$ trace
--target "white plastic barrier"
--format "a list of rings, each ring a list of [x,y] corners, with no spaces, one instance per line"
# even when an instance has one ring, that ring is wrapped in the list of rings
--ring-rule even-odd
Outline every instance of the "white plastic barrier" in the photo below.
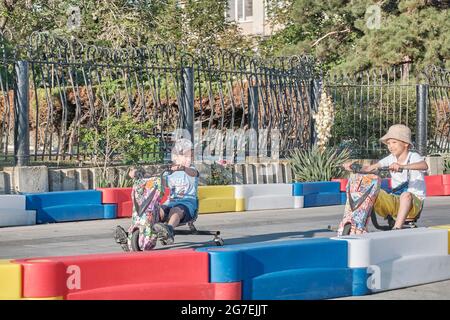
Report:
[[[0,195],[0,209],[4,208],[5,209],[21,209],[25,210],[26,206],[26,199],[25,195]]]
[[[24,195],[0,195],[0,227],[11,226],[32,225],[36,224],[36,212],[33,210],[26,210],[26,200]]]
[[[348,242],[349,248],[348,266],[352,268],[370,268],[370,289],[374,292],[382,291],[411,286],[450,279],[450,256],[448,252],[448,231],[444,230],[425,228],[419,228],[382,232],[377,232],[354,236],[346,236],[332,239]]]
[[[245,210],[257,210],[278,209],[295,208],[296,200],[294,196],[292,196],[292,184],[250,184],[248,185],[242,185],[236,188],[236,199],[245,199]],[[298,198],[296,202],[300,202]]]

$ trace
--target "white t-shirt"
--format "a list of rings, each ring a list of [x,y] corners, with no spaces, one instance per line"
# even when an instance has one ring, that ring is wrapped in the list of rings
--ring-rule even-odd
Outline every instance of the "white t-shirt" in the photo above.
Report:
[[[401,172],[390,172],[392,179],[392,189],[397,187],[408,180],[408,171],[409,173],[409,182],[407,191],[412,193],[421,199],[424,199],[426,194],[426,187],[424,177],[424,171],[414,170],[405,170],[405,169]],[[425,159],[415,152],[409,152],[405,162],[403,163],[398,163],[403,165],[408,163],[410,164],[420,162]],[[387,167],[392,164],[398,162],[396,157],[392,154],[384,158],[379,161],[379,165],[382,167]]]

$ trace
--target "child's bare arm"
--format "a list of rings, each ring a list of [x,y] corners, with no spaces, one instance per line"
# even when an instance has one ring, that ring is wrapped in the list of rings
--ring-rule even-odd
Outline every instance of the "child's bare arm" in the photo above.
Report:
[[[190,167],[184,167],[184,171],[187,172],[185,173],[192,177],[197,177],[199,176],[199,172],[195,169]]]
[[[379,168],[379,164],[377,162],[376,164],[370,165],[368,165],[362,166],[361,171],[366,172],[372,172],[378,169]],[[352,172],[351,165],[354,163],[352,162],[348,162],[343,165],[343,166],[345,170]]]
[[[380,168],[380,164],[378,163],[377,163],[370,165],[366,165],[362,167],[362,171],[367,172],[371,172],[375,171]]]
[[[195,169],[193,168],[187,167],[180,165],[175,165],[171,167],[172,171],[183,171],[187,174],[192,177],[197,177],[199,176],[199,172]]]
[[[394,169],[392,170],[397,171],[400,169],[407,170],[422,170],[424,171],[428,170],[428,164],[425,162],[427,161],[422,161],[414,163],[413,163],[401,165],[402,164],[395,163],[391,164],[390,169]]]

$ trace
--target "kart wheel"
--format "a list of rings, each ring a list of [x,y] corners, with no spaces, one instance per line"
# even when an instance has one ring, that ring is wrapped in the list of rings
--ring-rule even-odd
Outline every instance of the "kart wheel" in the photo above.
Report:
[[[142,251],[139,244],[139,238],[140,234],[139,229],[135,229],[132,234],[131,241],[131,246],[133,251]]]
[[[342,232],[342,235],[349,235],[351,231],[351,227],[352,227],[350,223],[346,223],[348,224],[345,224]]]
[[[221,237],[217,237],[217,235],[214,239],[215,244],[218,246],[222,246],[224,245],[224,241]]]

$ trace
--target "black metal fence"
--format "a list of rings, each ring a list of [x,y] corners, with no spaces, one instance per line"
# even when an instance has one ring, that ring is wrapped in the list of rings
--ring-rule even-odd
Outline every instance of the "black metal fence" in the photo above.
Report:
[[[448,71],[439,68],[431,67],[424,71],[417,70],[411,71],[412,65],[407,64],[383,69],[372,70],[355,74],[333,74],[326,76],[326,90],[331,95],[335,109],[335,120],[332,130],[332,137],[330,143],[335,146],[346,146],[350,148],[354,158],[378,158],[387,152],[378,139],[385,134],[390,126],[397,123],[405,124],[411,128],[413,141],[415,141],[415,149],[424,155],[436,153],[440,154],[450,152],[449,138],[450,108],[449,96],[450,92]]]
[[[88,151],[81,138],[81,132],[87,128],[98,128],[102,120],[127,114],[140,123],[153,123],[151,136],[158,140],[154,148],[140,157],[145,163],[162,162],[168,158],[174,130],[183,129],[196,143],[195,155],[197,160],[225,160],[229,162],[244,161],[249,158],[283,158],[296,148],[309,148],[315,139],[312,115],[318,108],[320,94],[329,93],[334,104],[335,114],[330,145],[350,147],[355,158],[374,158],[386,153],[378,141],[391,124],[404,123],[412,129],[416,147],[423,154],[450,152],[450,91],[448,71],[432,67],[422,72],[410,72],[410,64],[382,70],[374,70],[352,75],[333,74],[322,77],[319,68],[313,60],[307,57],[278,58],[269,61],[213,48],[199,48],[195,54],[186,54],[174,46],[165,45],[142,48],[114,49],[88,45],[43,34],[32,34],[28,47],[16,48],[11,36],[0,37],[0,161],[3,165],[23,164],[75,165],[92,164],[92,150]],[[114,161],[122,161],[121,154],[114,154]]]
[[[230,52],[211,48],[200,48],[196,54],[183,54],[173,46],[164,45],[142,48],[116,49],[98,47],[42,34],[33,34],[30,38],[28,48],[22,48],[13,54],[9,48],[13,48],[11,39],[2,38],[2,68],[0,78],[2,97],[0,101],[1,146],[0,159],[5,164],[45,163],[53,165],[74,164],[82,165],[92,162],[92,156],[80,139],[83,128],[96,128],[104,119],[129,114],[134,120],[154,123],[152,136],[157,138],[159,145],[150,153],[142,154],[142,162],[160,162],[166,160],[172,143],[171,135],[177,129],[184,129],[199,142],[197,150],[197,160],[214,160],[241,161],[250,155],[270,157],[279,152],[283,157],[290,149],[307,147],[311,142],[311,126],[310,107],[314,102],[311,87],[314,71],[314,62],[307,58],[293,57],[264,61]],[[280,138],[275,147],[270,144],[275,133]],[[114,158],[119,162],[122,155],[116,154]],[[18,116],[24,113],[28,114],[28,119]],[[18,85],[20,79],[29,79]],[[14,136],[20,142],[13,143]]]
[[[450,153],[450,71],[435,67],[429,67],[424,71],[427,82],[426,89],[429,99],[428,124],[428,141],[427,145],[428,149],[428,153],[433,154],[446,153]]]

